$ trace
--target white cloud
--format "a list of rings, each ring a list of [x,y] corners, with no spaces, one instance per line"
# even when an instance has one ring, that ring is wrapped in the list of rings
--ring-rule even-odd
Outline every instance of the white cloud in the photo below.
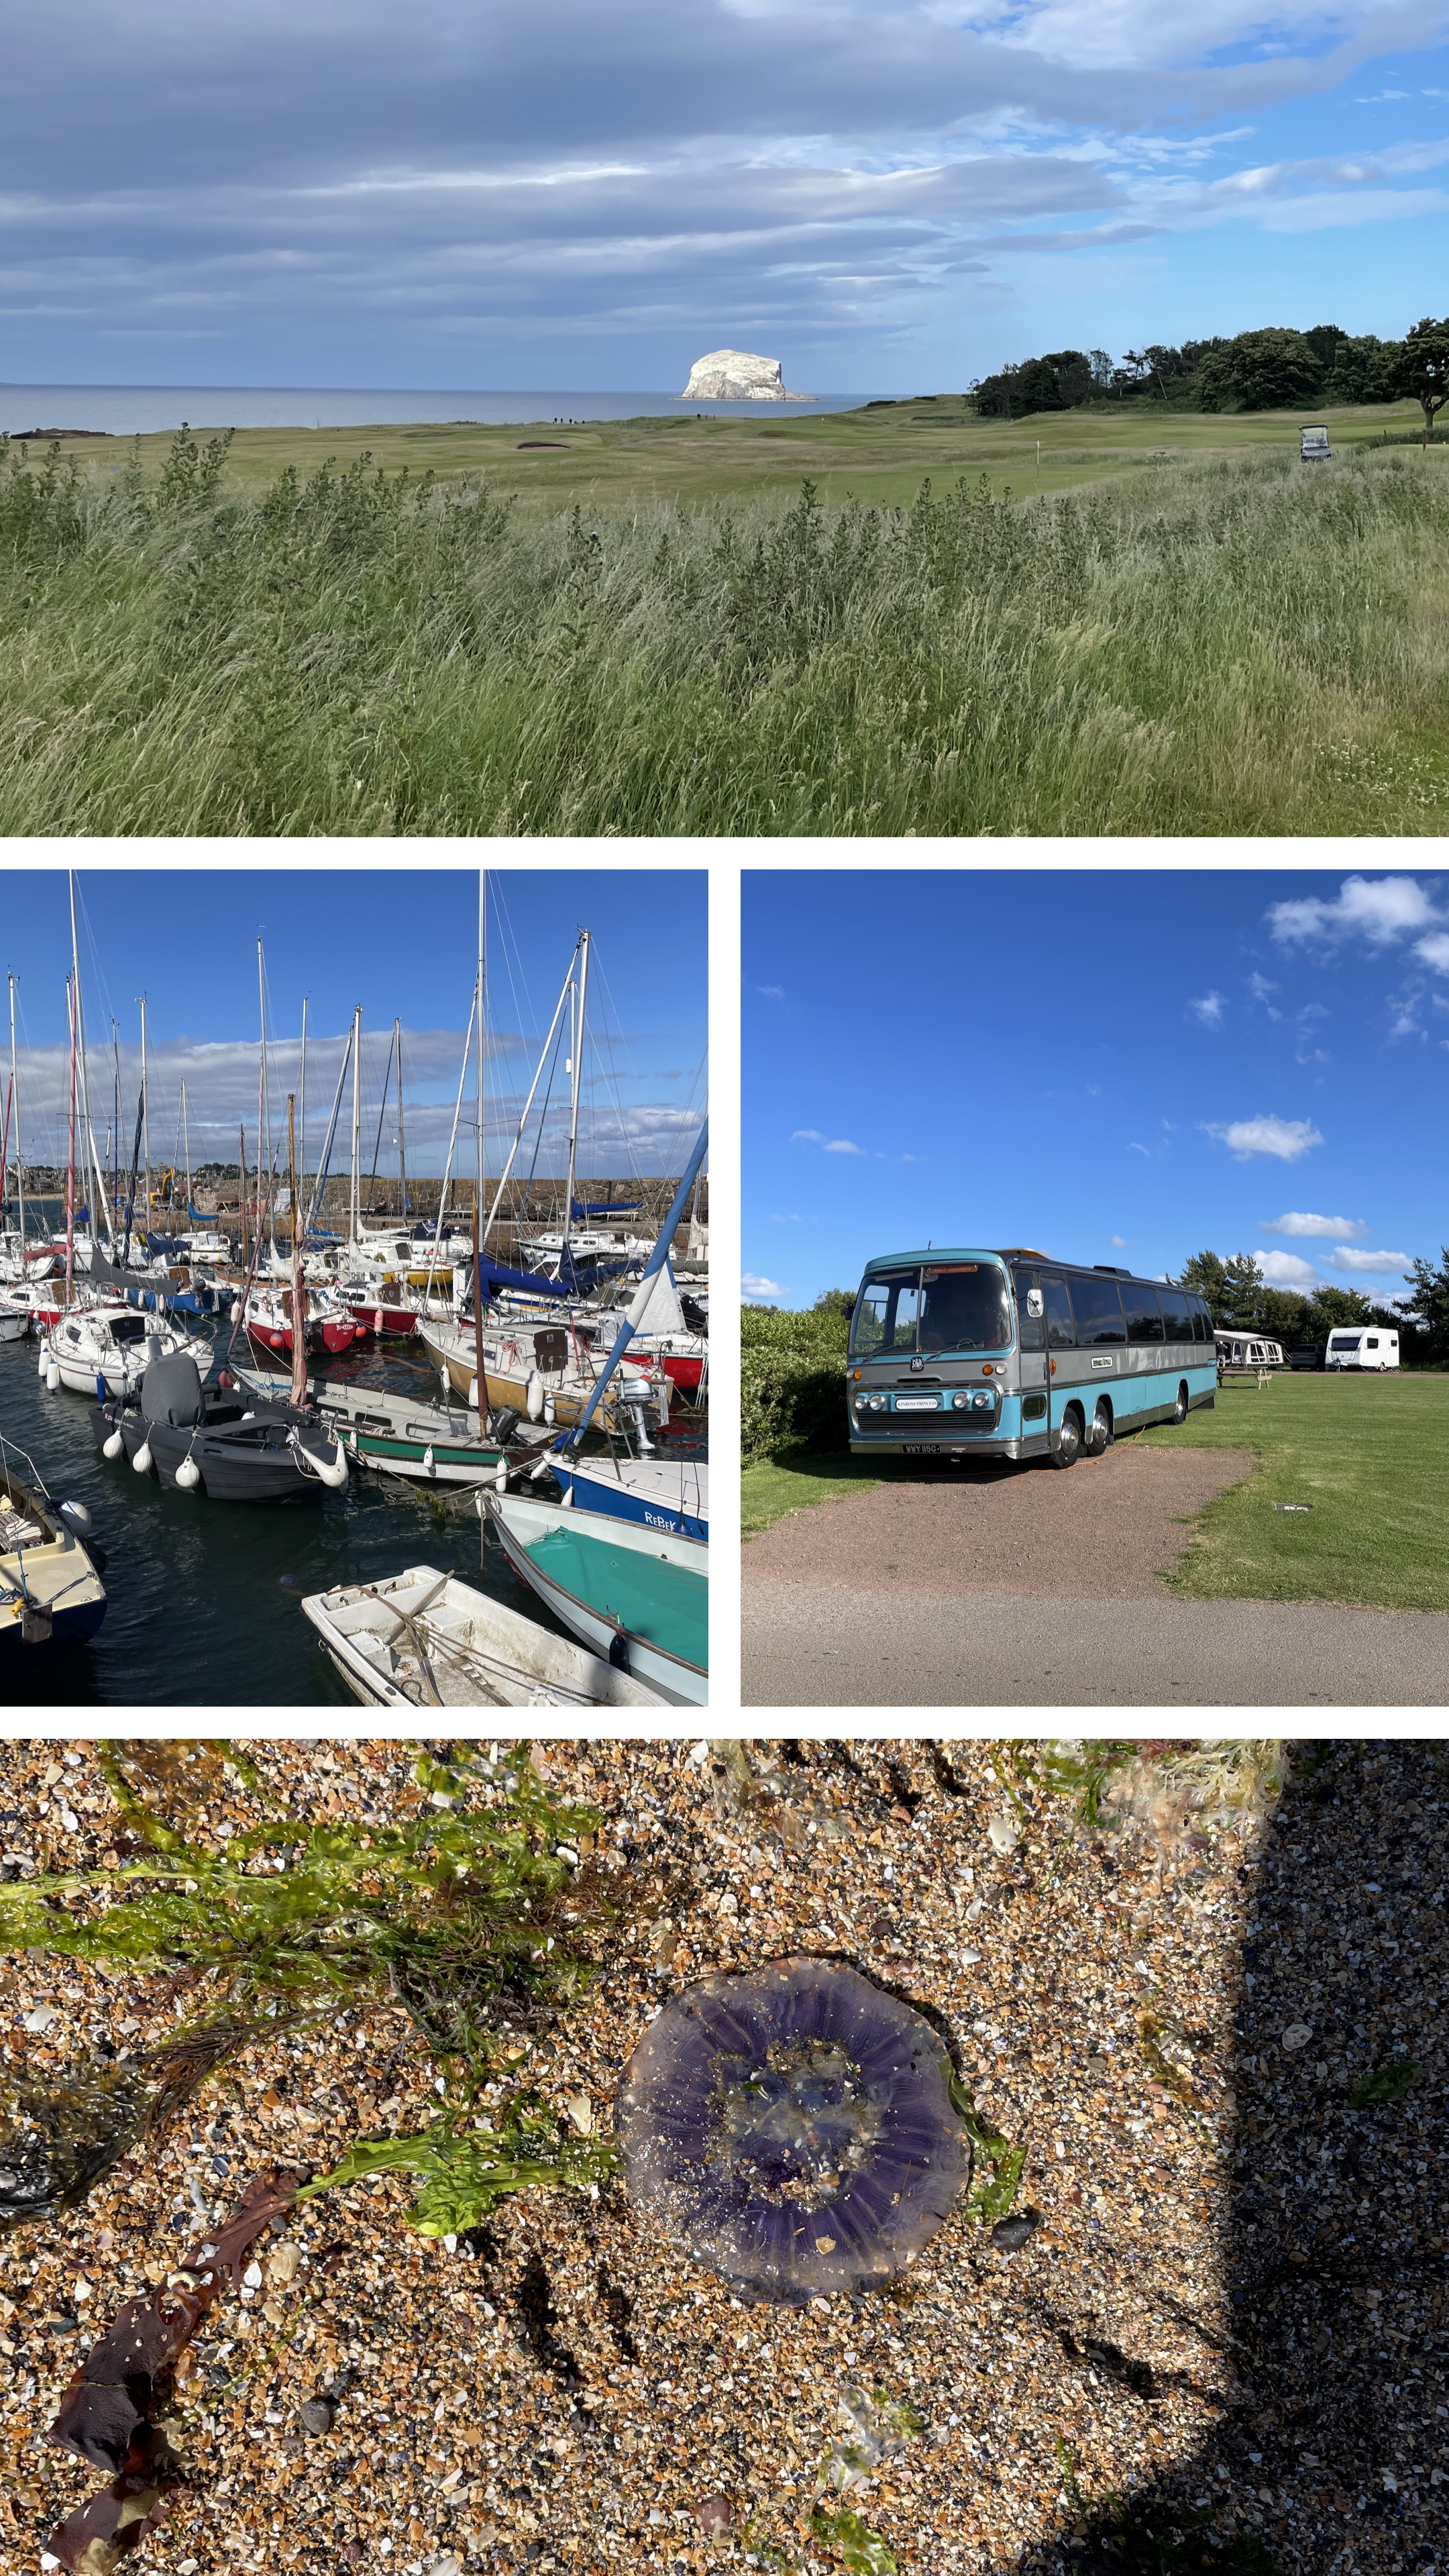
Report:
[[[1328,1238],[1366,1234],[1368,1230],[1364,1221],[1300,1211],[1288,1211],[1277,1219],[1260,1221],[1264,1231],[1281,1233],[1293,1237],[1320,1237]]]
[[[848,1139],[829,1139],[821,1131],[809,1130],[793,1131],[791,1141],[803,1141],[818,1145],[826,1152],[865,1158],[865,1150]]]
[[[746,1301],[774,1300],[783,1293],[780,1283],[776,1283],[759,1274],[747,1272],[742,1275],[741,1285],[742,1295]]]
[[[1436,972],[1449,973],[1449,932],[1439,931],[1415,943],[1414,954]]]
[[[772,985],[767,985],[757,988],[760,995],[766,998],[782,1000],[786,997],[784,988]]]
[[[1269,995],[1280,989],[1277,983],[1265,978],[1256,971],[1248,978],[1248,988],[1253,999],[1260,1003],[1266,1003]]]
[[[1338,1270],[1351,1273],[1392,1273],[1407,1274],[1411,1267],[1411,1257],[1402,1252],[1385,1250],[1367,1251],[1340,1244],[1329,1257],[1330,1265]]]
[[[1130,1248],[1132,1239],[1124,1238],[1118,1235],[1114,1234],[1109,1238],[1112,1248]]]
[[[1145,1158],[1150,1159],[1149,1149],[1134,1140],[1129,1143],[1128,1150],[1135,1150]]]
[[[1292,1162],[1310,1148],[1324,1142],[1322,1135],[1306,1120],[1286,1121],[1276,1116],[1261,1114],[1250,1119],[1236,1121],[1226,1125],[1206,1123],[1205,1132],[1226,1144],[1237,1159],[1244,1160],[1261,1153]]]
[[[1333,901],[1316,897],[1296,899],[1270,906],[1267,916],[1275,938],[1285,945],[1330,941],[1359,934],[1375,947],[1385,947],[1407,932],[1432,926],[1438,918],[1428,895],[1413,877],[1389,877],[1375,881],[1353,875],[1345,880]]]
[[[1259,1250],[1254,1256],[1268,1285],[1285,1288],[1308,1288],[1315,1284],[1318,1274],[1315,1264],[1298,1256],[1276,1250]]]
[[[1220,1023],[1225,1005],[1225,998],[1215,990],[1211,990],[1207,995],[1190,1001],[1189,1007],[1204,1025],[1215,1026]]]

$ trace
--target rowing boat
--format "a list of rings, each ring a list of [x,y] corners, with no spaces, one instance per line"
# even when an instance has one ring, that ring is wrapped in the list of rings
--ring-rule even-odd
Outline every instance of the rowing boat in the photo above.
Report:
[[[334,1666],[355,1698],[365,1705],[409,1710],[424,1707],[657,1707],[662,1701],[645,1683],[450,1575],[423,1565],[375,1584],[353,1584],[303,1598],[302,1607]]]

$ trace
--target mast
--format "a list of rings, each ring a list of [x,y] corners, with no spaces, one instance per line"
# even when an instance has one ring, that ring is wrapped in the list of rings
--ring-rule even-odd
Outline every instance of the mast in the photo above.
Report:
[[[300,1177],[301,1185],[305,1191],[306,1173],[306,1061],[308,997],[304,996],[302,1003],[301,1048],[298,1125],[301,1161]],[[296,1211],[294,1202],[294,1224],[296,1220]]]
[[[477,985],[470,1004],[470,1016],[460,1068],[458,1091],[439,1203],[438,1212],[424,1291],[425,1297],[432,1293],[435,1272],[442,1252],[444,1221],[468,1067],[473,1025],[473,1013],[477,1005]]]
[[[288,1130],[289,1183],[291,1206],[291,1288],[292,1360],[291,1401],[298,1406],[305,1404],[307,1370],[306,1347],[306,1291],[303,1277],[301,1235],[298,1223],[297,1179],[294,1122],[294,1095],[288,1095]]]
[[[355,1007],[353,1022],[353,1088],[352,1121],[350,1238],[354,1246],[360,1240],[360,1060],[361,1004]]]
[[[571,1104],[567,1183],[559,1277],[561,1286],[567,1284],[564,1277],[565,1265],[569,1262],[580,1100],[582,1052],[584,1031],[590,943],[590,932],[583,928],[579,937],[580,968],[573,1036]]]
[[[394,1036],[397,1053],[398,1077],[398,1140],[401,1210],[401,1220],[405,1227],[407,1216],[406,1182],[403,1113],[403,1091],[400,1018],[395,1017]]]
[[[259,1116],[259,1176],[264,1163],[270,1173],[271,1164],[269,1094],[267,1080],[267,1031],[266,1027],[264,965],[262,939],[257,937],[260,1015],[261,1084]],[[276,1252],[275,1225],[275,1196],[273,1192],[270,1204],[270,1240],[274,1263]]]
[[[486,869],[479,869],[478,949],[477,972],[478,1009],[477,1028],[477,1144],[476,1183],[474,1203],[475,1218],[481,1220],[484,1177],[485,1041],[486,987]]]
[[[144,1249],[151,1222],[150,1191],[149,1103],[147,1065],[147,1025],[146,1014],[147,996],[138,997],[141,1016],[141,1088],[142,1096],[144,1173],[143,1223],[142,1236]]]
[[[12,1086],[14,1099],[14,1115],[18,1217],[20,1240],[20,1276],[23,1284],[25,1273],[25,1215],[17,1055],[16,1051],[15,976],[12,970],[9,975]]]
[[[111,1207],[110,1230],[113,1255],[115,1235],[115,1214],[119,1199],[119,1156],[121,1149],[121,1115],[119,1069],[119,1053],[117,1025],[113,1017],[114,1117],[115,1143],[111,1184]]]
[[[181,1105],[185,1160],[186,1186],[186,1207],[188,1228],[190,1223],[192,1202],[192,1183],[189,1144],[189,1126],[187,1112],[186,1089],[184,1078],[181,1084]]]
[[[88,1081],[78,960],[75,871],[68,872],[72,944],[72,985],[80,1072],[84,1141],[89,1150],[89,1162],[100,1185],[100,1195],[104,1199],[104,1184],[96,1149],[88,1096]],[[93,1218],[91,1230],[93,1243],[98,1242],[98,1231]]]
[[[245,1275],[249,1267],[246,1189],[245,1134],[243,1122],[239,1130],[240,1146],[240,1173],[239,1196],[242,1225],[242,1266]]]
[[[69,1134],[66,1213],[66,1307],[72,1306],[74,1295],[75,1132],[76,1104],[76,1018],[73,987],[67,980],[67,1010],[70,1043],[69,1066]]]

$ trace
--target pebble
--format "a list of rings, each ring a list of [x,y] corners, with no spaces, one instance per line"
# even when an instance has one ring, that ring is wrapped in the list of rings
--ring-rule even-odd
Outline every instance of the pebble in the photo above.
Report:
[[[1041,2222],[1035,2213],[1023,2213],[1011,2216],[994,2224],[990,2231],[990,2242],[997,2251],[1008,2254],[1016,2253],[1027,2244]]]
[[[331,2431],[335,2418],[335,2407],[329,2399],[317,2397],[304,2402],[300,2408],[298,2419],[305,2433],[310,2436],[325,2435]]]

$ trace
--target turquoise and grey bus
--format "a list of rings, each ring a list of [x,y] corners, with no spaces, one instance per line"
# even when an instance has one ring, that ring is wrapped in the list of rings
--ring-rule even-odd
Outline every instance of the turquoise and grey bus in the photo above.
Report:
[[[1213,1324],[1204,1299],[1161,1280],[1142,1280],[1121,1269],[1063,1262],[1031,1249],[926,1248],[874,1258],[867,1264],[852,1318],[848,1363],[849,1446],[856,1455],[897,1455],[963,1462],[973,1456],[1019,1460],[1046,1458],[1066,1469],[1083,1453],[1099,1456],[1119,1432],[1157,1421],[1182,1421],[1190,1409],[1214,1405],[1217,1376]]]

